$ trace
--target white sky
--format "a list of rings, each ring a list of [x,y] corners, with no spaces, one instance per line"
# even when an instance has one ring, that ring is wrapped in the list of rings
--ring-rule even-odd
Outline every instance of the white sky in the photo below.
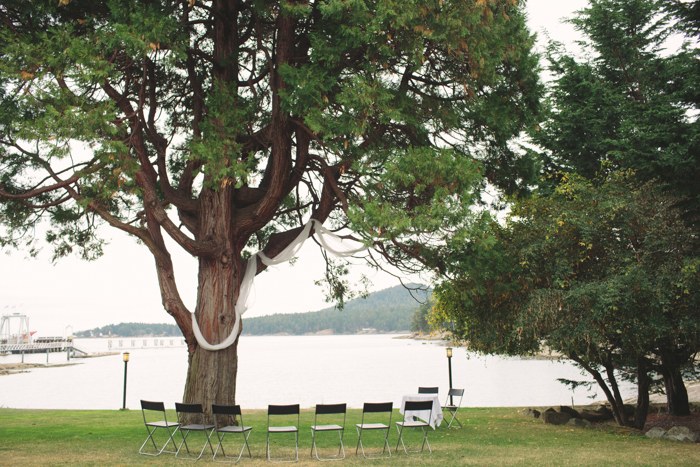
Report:
[[[86,262],[73,257],[65,258],[52,266],[48,250],[34,260],[22,252],[3,250],[0,256],[0,315],[19,313],[29,316],[29,328],[44,336],[59,335],[120,322],[173,322],[162,307],[152,258],[145,248],[115,229],[104,229],[109,243],[103,256],[96,261]],[[307,241],[295,265],[278,265],[256,278],[252,305],[244,317],[269,314],[314,311],[331,306],[323,300],[323,290],[313,283],[323,275],[323,263],[315,244]],[[528,0],[527,5],[530,28],[542,38],[546,31],[552,39],[567,43],[571,42],[574,33],[570,25],[561,23],[560,18],[569,17],[588,3],[583,0]],[[193,310],[196,296],[196,263],[185,255],[176,256],[176,275],[182,296],[186,304]],[[356,277],[364,272],[374,284],[371,290],[378,290],[400,284],[397,278],[359,266],[352,271]]]

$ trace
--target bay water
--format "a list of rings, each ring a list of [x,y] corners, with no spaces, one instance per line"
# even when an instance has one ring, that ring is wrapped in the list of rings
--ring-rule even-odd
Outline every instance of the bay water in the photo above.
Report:
[[[394,335],[334,335],[330,336],[244,336],[240,337],[237,401],[244,409],[264,409],[269,404],[299,404],[303,407],[312,407],[318,403],[347,403],[349,407],[358,408],[365,402],[393,401],[397,407],[403,395],[417,392],[418,386],[438,386],[443,402],[449,386],[449,366],[444,342],[415,340]],[[187,368],[187,351],[181,338],[74,339],[75,347],[90,353],[112,351],[116,354],[90,358],[73,358],[68,363],[66,353],[28,354],[24,356],[24,363],[50,363],[46,368],[36,368],[27,372],[0,376],[0,407],[67,409],[119,409],[123,402],[125,365],[121,356],[124,351],[131,353],[126,369],[126,408],[140,409],[139,399],[162,401],[169,407],[182,400]],[[556,379],[592,380],[569,362],[546,359],[527,359],[477,355],[456,347],[451,360],[453,387],[466,389],[462,405],[472,407],[513,406],[580,405],[603,399],[599,391],[580,388],[572,391]],[[21,355],[0,356],[0,363],[20,362]],[[624,397],[634,396],[634,387],[624,384]]]

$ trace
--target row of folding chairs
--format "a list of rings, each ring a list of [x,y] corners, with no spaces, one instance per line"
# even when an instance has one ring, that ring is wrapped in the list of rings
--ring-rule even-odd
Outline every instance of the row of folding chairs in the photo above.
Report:
[[[208,446],[211,451],[212,457],[216,460],[220,450],[223,459],[232,459],[225,452],[223,442],[226,434],[239,433],[243,435],[244,443],[235,461],[239,461],[246,448],[250,451],[247,440],[253,427],[243,425],[240,405],[212,405],[212,412],[214,423],[208,423],[205,419],[202,404],[174,403],[178,421],[168,421],[164,403],[159,401],[151,401],[141,400],[142,415],[148,435],[139,449],[140,454],[152,456],[157,456],[163,453],[171,453],[178,457],[184,456],[193,457],[188,441],[191,434],[197,432],[202,432],[206,439],[203,446],[195,458],[202,458]],[[215,433],[217,437],[216,449],[212,444],[212,437]],[[179,432],[179,443],[175,440]],[[162,433],[161,438],[155,438]]]
[[[139,450],[140,454],[155,456],[165,453],[174,453],[176,457],[201,458],[209,447],[213,460],[239,461],[245,452],[252,458],[248,440],[253,427],[244,424],[240,405],[212,405],[213,424],[206,422],[202,404],[175,403],[178,422],[168,421],[164,403],[141,400],[144,423],[148,434]],[[269,461],[298,460],[300,411],[299,404],[287,405],[268,405],[266,455]],[[311,456],[319,460],[345,459],[344,435],[347,404],[318,404],[315,411],[314,422],[311,426],[312,439]],[[361,422],[355,425],[358,437],[355,454],[368,458],[391,456],[389,437],[393,407],[393,402],[364,403]],[[401,446],[405,453],[423,451],[426,447],[432,452],[428,439],[429,423],[433,405],[432,401],[406,401],[403,420],[395,422],[398,434],[395,450]],[[273,457],[271,435],[290,434],[294,437],[294,458]],[[337,453],[321,457],[317,443],[320,434],[334,432],[338,435]],[[409,450],[404,440],[404,429],[420,429],[422,433],[420,450]],[[242,435],[241,449],[235,456],[225,453],[224,437],[234,434]],[[205,438],[202,449],[192,452],[188,443],[191,433],[202,432]],[[381,453],[377,447],[367,446],[367,432],[379,431],[382,440]],[[429,413],[426,420],[413,416],[419,412],[423,415]]]

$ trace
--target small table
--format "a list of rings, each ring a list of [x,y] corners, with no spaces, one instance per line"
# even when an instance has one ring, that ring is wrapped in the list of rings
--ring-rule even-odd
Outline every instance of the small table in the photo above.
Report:
[[[400,411],[403,415],[406,401],[423,401],[430,400],[433,402],[432,411],[430,415],[430,420],[427,420],[428,416],[428,411],[418,412],[412,412],[413,415],[427,421],[433,429],[440,425],[443,419],[443,414],[439,398],[437,394],[411,394],[403,396]]]

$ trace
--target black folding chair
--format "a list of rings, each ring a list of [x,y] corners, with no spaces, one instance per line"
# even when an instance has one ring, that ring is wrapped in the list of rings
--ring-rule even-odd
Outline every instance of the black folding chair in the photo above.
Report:
[[[139,449],[139,453],[143,455],[157,456],[164,452],[176,454],[176,450],[170,451],[165,449],[171,442],[174,450],[177,447],[173,435],[178,431],[179,423],[168,421],[163,401],[159,402],[141,400],[141,405],[144,424],[149,434]],[[157,443],[154,436],[158,430],[167,432],[167,439],[161,443]],[[153,447],[153,452],[144,449],[149,442]]]
[[[456,416],[458,411],[461,406],[462,400],[464,393],[464,389],[457,389],[453,388],[449,390],[447,398],[445,404],[442,408],[444,412],[448,412],[449,416],[451,417],[448,423],[447,428],[451,427],[452,423],[455,422],[462,428],[462,424]],[[455,398],[459,398],[457,402],[455,402]]]
[[[432,415],[433,401],[428,400],[426,401],[406,401],[404,407],[404,420],[395,422],[398,432],[398,438],[396,446],[396,451],[398,451],[399,444],[401,444],[405,453],[408,454],[409,452],[404,442],[403,436],[405,428],[412,429],[420,429],[423,434],[422,442],[420,451],[409,451],[412,452],[422,452],[427,444],[430,454],[432,451],[427,437],[430,419]]]
[[[236,463],[240,460],[246,448],[251,459],[252,456],[248,442],[248,438],[252,430],[252,426],[245,426],[243,420],[240,405],[222,405],[212,404],[212,415],[214,419],[215,430],[218,440],[218,444],[214,451],[213,460],[217,461],[217,455],[220,449],[224,462],[234,458]],[[243,442],[238,456],[227,456],[225,452],[223,441],[227,434],[241,434]]]
[[[266,448],[267,460],[270,461],[274,460],[279,461],[295,462],[298,461],[298,431],[300,412],[299,404],[291,405],[268,405],[268,422]],[[293,460],[275,459],[271,458],[270,434],[293,433],[295,437],[295,455]],[[275,419],[282,423],[289,423],[286,425],[272,425],[271,422],[273,420],[272,416],[277,418]]]
[[[194,432],[202,432],[205,437],[205,442],[196,459],[201,458],[208,445],[213,456],[214,450],[210,438],[215,428],[215,424],[206,423],[202,406],[201,404],[175,403],[176,410],[180,424],[179,431],[181,433],[182,439],[176,453],[176,457],[179,457],[182,447],[184,446],[188,456],[191,456],[187,440],[190,434]],[[192,423],[193,418],[197,423]]]
[[[439,388],[437,387],[419,387],[418,389],[418,393],[421,394],[438,394],[439,392]]]
[[[343,439],[347,406],[344,402],[343,404],[317,404],[315,411],[314,422],[311,427],[312,437],[312,444],[311,455],[316,457],[319,460],[337,460],[345,458]],[[321,458],[319,455],[316,440],[317,433],[324,432],[331,432],[333,431],[337,432],[339,436],[339,445],[337,454],[331,457]],[[331,422],[340,422],[340,416],[342,413],[342,423],[340,424]]]
[[[356,455],[360,449],[364,458],[373,458],[365,453],[363,441],[363,435],[364,431],[385,431],[382,452],[382,457],[386,451],[390,458],[391,454],[390,445],[389,447],[388,438],[393,408],[393,402],[387,402],[383,403],[364,403],[363,408],[361,423],[355,425],[358,435],[358,441],[356,449]],[[387,423],[383,423],[386,417],[385,413],[388,413],[388,419]]]

